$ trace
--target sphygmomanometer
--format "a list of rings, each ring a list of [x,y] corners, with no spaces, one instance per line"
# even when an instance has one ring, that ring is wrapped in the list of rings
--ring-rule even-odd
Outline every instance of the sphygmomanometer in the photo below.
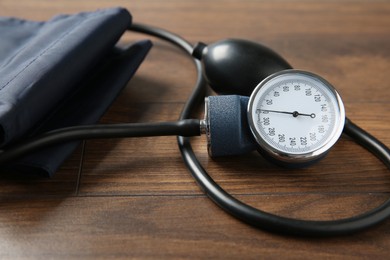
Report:
[[[125,29],[154,36],[172,43],[185,51],[194,61],[198,76],[193,92],[185,105],[178,121],[172,122],[118,124],[89,124],[73,121],[65,125],[54,121],[49,127],[45,127],[50,120],[38,120],[41,127],[27,135],[28,128],[11,139],[8,128],[14,129],[26,123],[18,118],[20,114],[27,113],[22,106],[10,111],[15,113],[14,118],[6,115],[7,110],[2,114],[1,106],[9,106],[6,99],[10,97],[12,102],[19,102],[18,98],[33,95],[40,98],[39,93],[28,94],[27,88],[34,88],[32,83],[15,94],[8,88],[17,78],[22,76],[36,61],[53,66],[42,58],[52,59],[51,49],[62,42],[54,38],[49,45],[26,61],[16,52],[10,59],[10,64],[20,58],[16,71],[9,71],[9,79],[2,82],[3,86],[0,90],[0,121],[3,138],[3,146],[0,156],[0,165],[10,169],[21,159],[43,149],[52,149],[57,145],[85,139],[102,138],[116,138],[173,135],[177,136],[179,148],[185,164],[206,194],[219,206],[227,212],[250,225],[285,234],[320,236],[348,234],[370,227],[390,217],[390,200],[370,211],[360,215],[345,219],[325,221],[300,220],[274,215],[252,207],[235,198],[225,191],[209,176],[196,157],[191,146],[191,136],[206,135],[209,154],[214,157],[243,154],[256,150],[265,158],[283,167],[299,168],[313,164],[325,156],[343,133],[349,136],[371,152],[390,169],[390,150],[384,144],[346,118],[343,102],[337,90],[327,81],[318,75],[310,72],[294,69],[279,55],[267,47],[250,41],[234,39],[225,40],[210,44],[198,43],[195,47],[177,35],[161,29],[139,24],[129,24],[127,10],[116,8],[90,14],[86,13],[79,15],[73,23],[80,23],[77,19],[89,19],[88,28],[93,28],[90,38],[96,37],[98,30],[107,30],[111,27],[116,27],[117,23],[128,25]],[[111,66],[106,65],[101,69],[111,77],[125,74],[120,68],[129,64],[122,60]],[[74,94],[64,100],[65,105],[95,94],[81,88],[70,92]],[[51,112],[56,119],[60,115],[72,115],[77,117],[77,107],[60,107]],[[205,116],[201,119],[192,119],[195,111],[204,102]],[[53,20],[50,28],[54,31],[56,22],[71,23],[65,19],[73,16],[62,17]],[[220,95],[205,97],[207,85]],[[51,84],[62,80],[48,77],[39,83],[44,85],[48,80]],[[76,68],[69,65],[74,63],[77,68],[77,60],[72,60],[67,66],[66,74]],[[65,43],[68,35],[72,35],[72,29],[60,35]],[[42,29],[43,24],[26,24],[33,30],[37,28]],[[70,50],[66,55],[74,55],[74,47],[67,45]],[[91,111],[96,108],[88,104],[84,110]],[[138,64],[142,59],[148,47],[144,47],[142,57],[138,57]],[[55,89],[51,89],[53,97],[60,94]],[[103,86],[111,83],[104,77]],[[114,57],[119,50],[115,50],[109,57]],[[96,97],[99,101],[105,99],[103,95]],[[118,41],[119,31],[112,42]],[[116,65],[119,71],[110,71]],[[108,14],[106,17],[96,22],[101,16]],[[127,82],[128,78],[124,77],[121,81]],[[16,122],[6,122],[2,118]],[[87,38],[82,44],[89,43]],[[91,40],[88,46],[95,44]],[[110,95],[111,101],[116,95]],[[91,102],[98,108],[97,102]],[[64,55],[61,62],[68,57]]]

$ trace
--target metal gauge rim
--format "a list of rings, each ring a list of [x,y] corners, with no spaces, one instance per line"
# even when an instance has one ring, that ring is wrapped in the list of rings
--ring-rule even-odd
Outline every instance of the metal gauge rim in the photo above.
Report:
[[[262,150],[276,159],[284,162],[299,163],[312,161],[326,154],[329,149],[335,144],[341,135],[344,127],[345,119],[345,109],[341,97],[334,87],[327,81],[319,75],[306,71],[294,69],[289,69],[278,72],[271,75],[266,78],[259,83],[252,93],[249,100],[247,112],[249,127],[257,143]],[[336,102],[335,113],[338,113],[338,117],[329,137],[325,140],[323,144],[314,151],[303,153],[288,153],[275,148],[266,142],[260,134],[256,127],[256,123],[252,111],[257,104],[255,104],[255,100],[260,90],[272,80],[278,77],[282,77],[285,75],[292,75],[295,74],[310,78],[319,83],[320,87],[326,87],[328,91],[332,94],[335,101]]]

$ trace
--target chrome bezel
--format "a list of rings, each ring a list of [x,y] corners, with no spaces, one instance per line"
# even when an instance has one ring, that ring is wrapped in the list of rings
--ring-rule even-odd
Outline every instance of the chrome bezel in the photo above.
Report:
[[[326,154],[329,150],[337,141],[341,135],[344,127],[345,119],[345,109],[341,97],[334,87],[327,81],[321,77],[313,73],[301,70],[289,69],[290,70],[285,70],[272,74],[259,83],[252,93],[249,100],[247,113],[249,126],[252,133],[257,143],[261,149],[272,157],[282,162],[293,163],[303,163],[313,161]],[[325,143],[314,151],[305,153],[287,153],[273,147],[264,140],[258,132],[256,128],[256,122],[252,115],[252,110],[255,105],[254,102],[257,95],[261,88],[271,80],[285,74],[293,74],[291,73],[299,74],[313,78],[321,83],[328,88],[333,95],[337,103],[336,111],[339,115],[338,121],[335,122],[335,129],[333,129],[332,134]]]

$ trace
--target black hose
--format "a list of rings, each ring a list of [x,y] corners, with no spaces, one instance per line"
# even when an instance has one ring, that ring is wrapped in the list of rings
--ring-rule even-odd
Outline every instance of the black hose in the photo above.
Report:
[[[200,136],[200,121],[195,119],[188,119],[174,122],[142,123],[125,124],[89,125],[69,127],[51,131],[24,141],[19,144],[13,145],[4,151],[0,152],[0,165],[8,163],[20,157],[39,149],[56,144],[63,143],[69,141],[88,139],[115,138],[143,137],[158,136]]]

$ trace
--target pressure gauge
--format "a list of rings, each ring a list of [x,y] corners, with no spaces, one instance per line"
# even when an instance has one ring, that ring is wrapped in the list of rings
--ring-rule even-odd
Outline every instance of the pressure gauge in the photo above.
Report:
[[[338,140],[344,128],[345,114],[343,103],[340,96],[331,84],[316,74],[298,70],[285,70],[267,77],[254,90],[249,100],[248,109],[248,122],[251,130],[262,152],[283,163],[292,164],[305,164],[316,160],[323,156]]]

